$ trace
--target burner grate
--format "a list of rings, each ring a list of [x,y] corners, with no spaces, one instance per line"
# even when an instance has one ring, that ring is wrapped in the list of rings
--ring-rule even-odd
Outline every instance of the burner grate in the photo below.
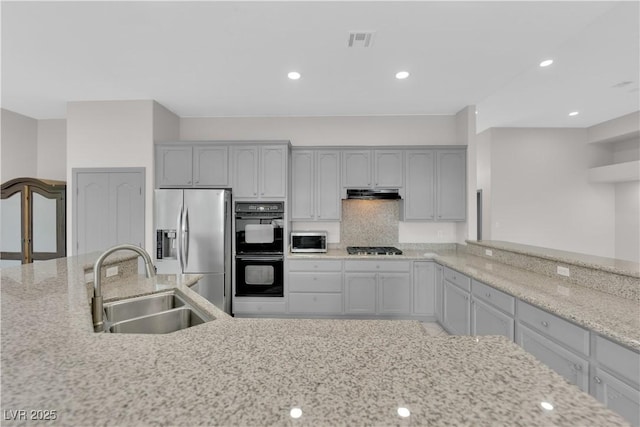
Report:
[[[397,248],[389,246],[348,246],[347,249],[348,254],[355,255],[401,255],[402,251]]]

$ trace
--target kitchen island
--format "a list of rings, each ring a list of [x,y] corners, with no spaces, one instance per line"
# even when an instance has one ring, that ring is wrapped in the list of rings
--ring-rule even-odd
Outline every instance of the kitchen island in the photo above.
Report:
[[[623,419],[549,369],[512,342],[500,337],[428,337],[417,321],[358,320],[232,319],[189,289],[198,276],[161,276],[149,279],[134,275],[104,286],[105,300],[176,288],[200,309],[215,317],[213,321],[167,335],[146,335],[93,333],[84,269],[99,255],[93,254],[1,270],[1,369],[3,425],[203,425],[492,425],[627,425]],[[45,421],[33,419],[47,415],[55,420]]]

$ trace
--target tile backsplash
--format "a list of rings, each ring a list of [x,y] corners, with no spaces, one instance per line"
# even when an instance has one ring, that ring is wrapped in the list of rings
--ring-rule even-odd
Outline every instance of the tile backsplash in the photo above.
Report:
[[[383,246],[398,244],[398,229],[400,210],[399,202],[391,200],[342,200],[341,242],[342,246]]]

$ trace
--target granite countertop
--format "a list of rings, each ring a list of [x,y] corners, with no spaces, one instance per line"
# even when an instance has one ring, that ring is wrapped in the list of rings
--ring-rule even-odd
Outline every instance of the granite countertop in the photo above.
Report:
[[[433,260],[442,265],[447,266],[527,302],[537,306],[638,351],[640,351],[640,305],[638,301],[623,298],[588,288],[560,279],[553,278],[475,256],[458,251],[433,251],[412,249],[404,250],[402,255],[349,255],[344,249],[331,249],[325,254],[289,254],[288,259],[335,259],[360,260],[364,259],[375,260]]]
[[[623,419],[540,363],[516,345],[502,337],[428,337],[419,322],[374,320],[235,319],[225,315],[187,288],[198,277],[188,276],[166,276],[150,279],[138,277],[104,287],[107,299],[159,290],[174,286],[217,316],[213,321],[168,335],[94,334],[87,299],[83,260],[73,257],[1,270],[1,344],[3,425],[43,424],[29,418],[32,410],[56,411],[56,420],[47,424],[71,426],[100,425],[231,425],[254,426],[281,425],[580,425],[627,425]],[[27,421],[6,419],[7,412],[26,410]],[[295,407],[302,409],[302,417],[293,420],[289,411]],[[397,411],[400,406],[410,410],[409,418],[401,418]],[[539,404],[544,401],[552,403],[556,409],[547,412]]]

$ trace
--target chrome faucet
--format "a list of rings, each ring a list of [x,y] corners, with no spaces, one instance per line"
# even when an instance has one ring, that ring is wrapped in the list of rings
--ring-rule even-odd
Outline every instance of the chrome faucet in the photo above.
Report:
[[[92,313],[94,329],[95,332],[102,332],[104,328],[103,314],[104,316],[103,299],[101,292],[101,271],[104,260],[111,254],[120,250],[130,250],[135,252],[143,258],[145,263],[146,278],[154,277],[156,275],[154,266],[150,256],[145,250],[137,246],[129,244],[122,244],[111,247],[102,253],[96,261],[93,268],[94,278],[94,295],[92,299]]]

